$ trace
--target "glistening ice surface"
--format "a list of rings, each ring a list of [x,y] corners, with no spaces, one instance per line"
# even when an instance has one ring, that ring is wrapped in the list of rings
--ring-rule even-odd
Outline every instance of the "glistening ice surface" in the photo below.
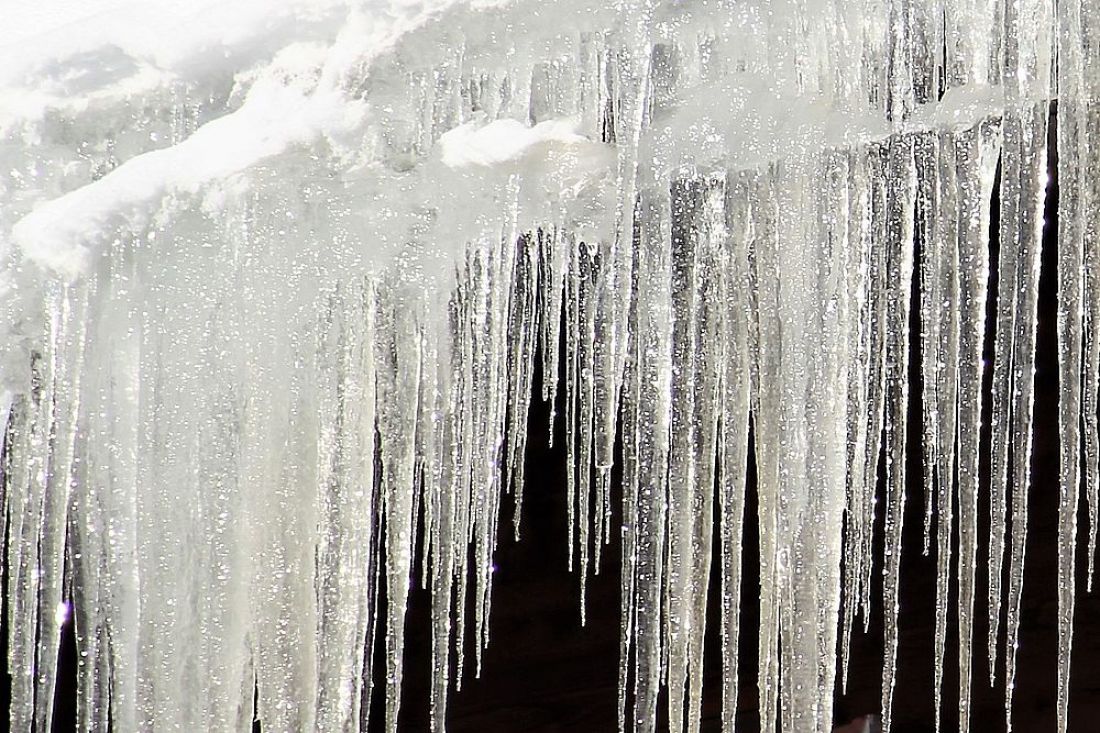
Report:
[[[0,381],[13,731],[49,730],[61,623],[74,614],[79,654],[79,730],[250,730],[255,715],[267,731],[364,731],[374,646],[384,646],[385,716],[370,729],[397,730],[408,588],[420,581],[432,589],[433,729],[443,731],[453,675],[473,675],[489,637],[493,558],[504,492],[522,496],[526,421],[537,357],[548,379],[538,400],[565,393],[572,562],[582,588],[611,533],[622,533],[621,727],[653,732],[663,685],[672,730],[699,730],[706,595],[720,593],[723,729],[733,730],[740,644],[756,644],[763,730],[829,732],[837,671],[846,674],[850,635],[877,603],[886,610],[883,727],[890,730],[905,501],[908,425],[919,425],[927,542],[937,559],[935,706],[959,704],[961,729],[970,730],[971,658],[984,652],[1005,680],[1010,715],[1027,526],[1039,266],[1049,155],[1059,158],[1058,311],[1060,458],[1058,722],[1066,731],[1079,494],[1087,495],[1090,579],[1100,484],[1100,105],[1100,0],[558,0],[330,0],[62,3],[17,1],[0,48]],[[758,476],[761,626],[737,628],[750,424]],[[979,464],[991,463],[989,557],[978,557]],[[994,327],[986,330],[993,202],[999,247]],[[621,440],[623,524],[611,527],[611,469]],[[957,617],[960,658],[943,658],[949,617]],[[920,347],[921,394],[910,396],[910,351]],[[958,665],[959,690],[941,690],[944,665]],[[884,516],[884,554],[872,553],[876,513]],[[991,415],[989,456],[978,446],[983,410]],[[886,504],[874,502],[880,459],[885,467]],[[976,614],[988,614],[989,639],[974,638]],[[979,572],[988,573],[988,598],[975,598]]]

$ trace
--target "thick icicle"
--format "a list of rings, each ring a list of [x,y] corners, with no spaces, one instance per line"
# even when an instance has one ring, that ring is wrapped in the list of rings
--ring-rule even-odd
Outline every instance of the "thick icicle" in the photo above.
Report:
[[[771,274],[779,271],[776,255],[776,218],[778,213],[769,173],[756,180],[750,195],[753,235],[750,251],[751,291],[756,294],[754,330],[754,362],[753,419],[758,481],[758,516],[760,539],[760,627],[758,633],[758,670],[757,679],[761,728],[764,733],[775,733],[779,706],[779,620],[778,533],[776,498],[779,494],[780,461],[777,452],[779,444],[778,421],[780,395],[776,394],[779,357],[776,347],[778,327],[778,284]]]
[[[697,488],[696,462],[702,457],[697,449],[701,441],[696,432],[705,426],[699,422],[695,402],[697,387],[696,361],[699,347],[697,319],[700,303],[696,269],[699,265],[696,251],[706,244],[695,236],[702,200],[703,181],[694,176],[683,176],[672,183],[672,381],[671,444],[668,485],[668,545],[665,611],[670,730],[682,732],[688,671],[688,649],[692,620],[692,575],[694,559],[693,537],[696,514],[703,507],[696,507],[693,495]]]
[[[638,477],[634,528],[635,576],[634,628],[635,632],[634,699],[633,728],[637,733],[653,733],[656,723],[656,709],[662,657],[662,591],[664,572],[667,479],[670,445],[670,388],[672,377],[671,249],[669,193],[658,184],[658,188],[641,191],[639,207],[639,293],[645,293],[638,306],[639,373],[638,422],[640,433],[637,447]]]

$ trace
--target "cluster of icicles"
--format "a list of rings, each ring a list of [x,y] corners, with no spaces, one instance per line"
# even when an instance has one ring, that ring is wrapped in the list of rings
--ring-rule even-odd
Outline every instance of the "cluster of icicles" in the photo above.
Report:
[[[787,15],[746,12],[730,31],[722,2],[681,25],[642,2],[618,32],[564,31],[547,53],[489,73],[484,46],[414,74],[414,50],[388,56],[397,84],[364,84],[362,93],[404,98],[408,124],[386,122],[376,141],[382,161],[424,154],[441,133],[476,114],[523,120],[577,115],[588,138],[614,146],[613,202],[583,237],[570,220],[501,199],[477,221],[481,235],[446,244],[447,201],[385,262],[373,259],[356,208],[385,209],[385,195],[325,175],[318,147],[257,166],[213,205],[183,198],[136,228],[121,227],[87,273],[72,281],[41,275],[30,298],[42,317],[19,322],[30,368],[1,409],[13,731],[49,730],[61,623],[71,607],[77,633],[79,730],[249,730],[255,716],[267,731],[366,731],[374,643],[385,644],[385,730],[397,730],[408,587],[416,579],[432,590],[433,730],[443,731],[448,690],[464,673],[462,632],[472,624],[477,663],[489,636],[492,569],[503,493],[514,492],[518,533],[529,401],[539,357],[547,401],[564,388],[572,562],[583,583],[612,532],[622,532],[621,728],[654,731],[660,686],[666,685],[671,730],[699,730],[705,623],[721,625],[723,729],[732,732],[738,697],[738,643],[758,643],[761,729],[827,733],[856,618],[881,602],[885,618],[882,720],[888,732],[894,687],[909,404],[920,405],[926,540],[937,557],[935,683],[938,720],[949,612],[958,613],[960,729],[969,731],[978,558],[983,342],[993,338],[988,620],[990,669],[1003,673],[1010,716],[1026,544],[1039,270],[1050,139],[1056,139],[1060,185],[1057,256],[1060,456],[1058,730],[1066,731],[1079,486],[1088,490],[1090,578],[1097,530],[1100,350],[1100,110],[1092,95],[1100,80],[1100,5],[1092,0],[779,2]],[[703,104],[691,108],[682,90],[700,89],[719,108],[722,75],[789,85],[775,103],[812,97],[840,110],[870,105],[882,125],[778,150],[723,143],[730,159],[714,153]],[[758,477],[761,623],[755,641],[737,626],[750,423]],[[995,331],[986,333],[992,201],[1000,203]],[[444,289],[424,288],[424,251],[438,249],[453,264]],[[623,526],[611,526],[611,470],[621,442]],[[910,396],[910,350],[920,348],[923,394]],[[957,608],[949,608],[952,534],[958,529]],[[775,22],[764,51],[736,33]],[[884,511],[885,556],[872,557],[875,511]],[[530,181],[517,169],[502,188],[520,202]],[[874,501],[881,455],[885,455],[885,507]],[[721,618],[706,619],[707,593],[721,594]],[[685,160],[675,139],[687,140],[709,159]],[[883,573],[883,598],[872,598],[872,573]],[[708,587],[712,562],[720,564],[720,586]],[[552,32],[533,23],[516,37]]]

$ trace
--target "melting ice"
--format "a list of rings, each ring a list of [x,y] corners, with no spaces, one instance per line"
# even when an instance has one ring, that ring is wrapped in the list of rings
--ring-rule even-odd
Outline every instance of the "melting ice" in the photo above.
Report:
[[[433,730],[444,731],[451,676],[475,673],[489,637],[493,558],[504,492],[522,496],[526,427],[537,358],[548,379],[538,399],[565,398],[571,561],[583,587],[611,533],[611,466],[622,441],[620,728],[653,732],[663,684],[673,730],[699,730],[705,623],[720,625],[723,730],[734,730],[741,644],[755,644],[763,730],[831,731],[833,690],[847,678],[850,636],[874,604],[886,609],[882,724],[890,730],[897,650],[901,543],[906,496],[909,406],[918,404],[926,546],[937,557],[935,708],[956,703],[967,731],[975,645],[1005,679],[1010,717],[1027,527],[1039,268],[1050,126],[1056,127],[1060,183],[1057,279],[1061,430],[1058,721],[1066,731],[1079,493],[1088,496],[1090,581],[1100,492],[1100,238],[1096,237],[1100,4],[1093,0],[624,0],[616,2],[293,0],[272,11],[264,2],[140,3],[104,0],[77,13],[57,2],[15,3],[15,29],[0,50],[0,402],[12,731],[50,728],[60,626],[72,615],[79,649],[79,730],[244,730],[365,730],[375,645],[384,646],[385,730],[398,726],[406,602],[417,556],[432,594]],[[749,447],[755,450],[760,538],[760,629],[738,629]],[[985,399],[991,413],[990,555],[978,557],[979,437]],[[999,205],[996,317],[987,333],[992,203]],[[944,659],[948,616],[958,619],[960,658]],[[983,343],[993,338],[992,392],[982,393]],[[910,395],[909,351],[921,353],[921,395]],[[959,666],[959,690],[942,690],[946,664]],[[872,553],[878,512],[884,514],[884,555]],[[885,503],[874,501],[880,458],[885,458]],[[721,595],[721,618],[705,617],[709,593]],[[989,638],[974,639],[975,618],[987,613]],[[476,638],[468,660],[460,628]],[[988,598],[975,594],[986,567]]]

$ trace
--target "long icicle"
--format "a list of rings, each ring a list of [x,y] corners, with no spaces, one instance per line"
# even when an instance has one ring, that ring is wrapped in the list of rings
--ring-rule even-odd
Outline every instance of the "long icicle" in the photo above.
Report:
[[[1077,512],[1079,496],[1082,342],[1082,303],[1086,201],[1083,194],[1089,173],[1081,167],[1087,160],[1086,118],[1087,106],[1084,90],[1084,61],[1081,41],[1084,28],[1081,3],[1072,1],[1058,4],[1058,127],[1057,132],[1059,172],[1058,248],[1058,283],[1059,399],[1058,412],[1060,444],[1058,547],[1058,628],[1057,733],[1068,731],[1069,674],[1072,650],[1076,579]]]

